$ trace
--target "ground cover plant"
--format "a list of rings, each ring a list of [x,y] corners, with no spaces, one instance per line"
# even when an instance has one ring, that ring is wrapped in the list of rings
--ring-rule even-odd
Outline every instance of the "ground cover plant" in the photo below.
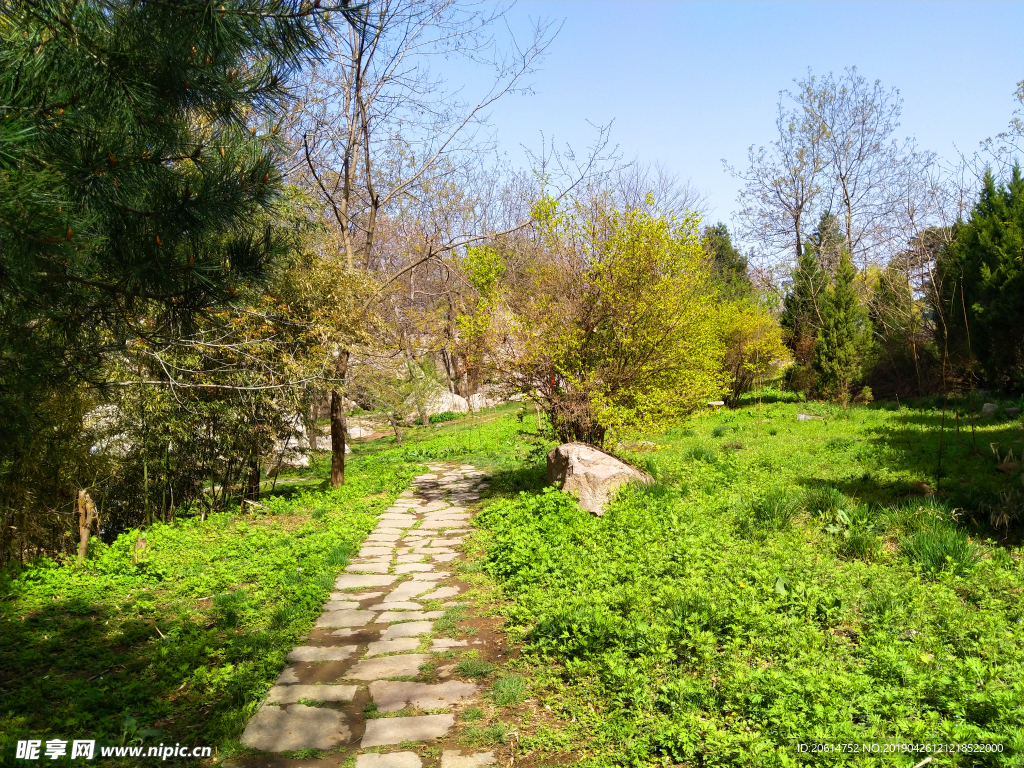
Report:
[[[1011,532],[992,530],[985,510],[1008,481],[992,452],[973,455],[970,431],[945,435],[944,477],[935,482],[938,413],[930,402],[902,412],[886,405],[845,411],[820,404],[768,402],[758,423],[756,406],[707,415],[674,432],[651,437],[662,449],[633,457],[661,481],[651,488],[624,490],[601,519],[580,511],[571,497],[549,488],[496,499],[478,518],[489,572],[501,587],[510,635],[524,643],[523,669],[530,671],[538,698],[560,716],[520,735],[528,764],[619,765],[916,765],[926,754],[816,754],[799,752],[799,743],[907,743],[988,744],[1001,751],[943,755],[938,765],[1019,766],[1024,748],[1024,561]],[[1019,445],[1021,423],[997,416],[975,423],[978,444]],[[821,418],[797,421],[800,412]]]

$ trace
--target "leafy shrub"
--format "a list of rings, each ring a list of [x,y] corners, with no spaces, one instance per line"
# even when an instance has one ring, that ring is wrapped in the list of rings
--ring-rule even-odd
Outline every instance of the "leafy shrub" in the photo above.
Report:
[[[900,543],[901,552],[909,561],[920,564],[924,572],[934,575],[946,570],[959,575],[969,571],[975,564],[980,556],[977,546],[971,542],[966,534],[952,527],[938,525],[909,535],[903,538]]]
[[[438,424],[462,418],[463,414],[446,410],[445,412],[440,413],[429,416],[429,422],[432,424]]]
[[[527,688],[525,679],[521,677],[512,675],[500,678],[494,683],[491,694],[494,703],[500,706],[506,706],[516,704],[525,696]]]

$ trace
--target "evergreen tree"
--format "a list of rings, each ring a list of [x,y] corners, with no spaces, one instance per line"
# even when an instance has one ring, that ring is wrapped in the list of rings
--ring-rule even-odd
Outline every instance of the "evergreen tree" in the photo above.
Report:
[[[726,296],[731,299],[737,299],[749,295],[752,289],[747,269],[748,265],[747,260],[733,244],[727,226],[720,222],[713,226],[706,227],[704,231],[704,241],[705,249],[711,257],[714,276]]]
[[[940,252],[938,259],[939,286],[937,311],[945,320],[950,352],[966,360],[971,353],[977,364],[974,369],[986,386],[1017,393],[1024,389],[1024,264],[1021,259],[1024,248],[1024,178],[1019,165],[1015,165],[1008,184],[997,184],[990,171],[986,174],[982,191],[968,221],[959,226],[951,245]],[[940,337],[944,327],[940,322],[939,329]]]
[[[807,240],[805,248],[810,248],[816,253],[818,265],[830,276],[835,275],[837,271],[845,241],[844,235],[841,229],[839,221],[831,212],[827,211],[820,215],[817,227]]]
[[[828,275],[820,266],[815,249],[808,242],[802,250],[795,270],[792,275],[792,282],[783,302],[780,324],[785,332],[786,343],[793,354],[795,364],[787,375],[790,388],[799,391],[809,392],[813,387],[813,371],[811,367],[819,328],[822,320],[822,304],[828,285]]]
[[[822,396],[845,405],[849,399],[851,386],[860,378],[862,360],[868,333],[868,321],[861,306],[854,283],[856,275],[849,253],[844,250],[841,255],[833,287],[827,291],[821,305],[821,323],[814,352],[813,367],[817,377],[817,389]]]

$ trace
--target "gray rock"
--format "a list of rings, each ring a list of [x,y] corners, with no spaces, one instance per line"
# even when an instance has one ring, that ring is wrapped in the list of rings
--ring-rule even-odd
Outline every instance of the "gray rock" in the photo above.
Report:
[[[416,753],[408,751],[401,752],[360,754],[356,757],[355,768],[422,768],[422,762]]]
[[[431,652],[442,652],[457,647],[463,647],[468,645],[468,641],[448,638],[439,638],[432,641],[430,649]]]
[[[478,685],[453,680],[439,684],[391,681],[374,681],[369,686],[370,695],[380,711],[389,712],[401,710],[411,705],[422,710],[434,709],[451,705],[476,694],[478,690]]]
[[[377,680],[396,677],[413,677],[419,675],[419,667],[432,657],[428,654],[405,654],[393,656],[368,658],[360,661],[345,673],[346,678],[357,680]]]
[[[340,600],[338,601],[332,600],[325,604],[324,609],[325,612],[331,611],[354,610],[359,609],[359,602],[352,600]]]
[[[1020,409],[1015,407],[1008,407],[1003,410],[1007,417],[1011,418],[1015,418],[1020,413]]]
[[[461,752],[457,750],[444,750],[441,759],[440,768],[484,768],[497,765],[497,760],[493,751],[482,752],[465,755],[461,755]]]
[[[427,741],[444,736],[454,724],[454,716],[450,714],[410,717],[382,718],[367,721],[364,737],[361,742],[361,748],[397,744],[407,741]]]
[[[402,583],[388,594],[384,601],[391,602],[397,602],[409,600],[414,598],[418,595],[431,590],[433,585],[422,580],[413,579]]]
[[[423,606],[419,603],[408,601],[390,601],[375,604],[369,607],[372,610],[387,611],[422,610]]]
[[[288,661],[300,662],[340,661],[348,658],[353,654],[354,646],[330,646],[326,647],[304,646],[295,647],[288,655]]]
[[[598,516],[603,515],[606,506],[613,493],[621,486],[628,482],[653,483],[651,476],[603,451],[581,443],[568,443],[555,448],[547,455],[547,484],[559,486],[579,499],[580,507]]]
[[[357,689],[356,685],[276,685],[269,691],[268,703],[289,704],[296,703],[303,699],[326,702],[335,702],[339,701],[350,702],[354,699]]]
[[[278,752],[305,749],[331,749],[347,741],[352,735],[341,713],[331,709],[292,704],[285,709],[273,706],[263,706],[249,722],[241,738],[241,743],[250,748],[266,752]]]
[[[389,640],[397,638],[410,637],[414,637],[431,632],[433,624],[431,621],[416,621],[391,626],[381,634],[381,640]]]
[[[390,558],[382,562],[376,560],[363,563],[356,563],[346,566],[345,571],[349,573],[369,573],[386,574],[390,566]]]
[[[290,684],[296,684],[300,682],[295,670],[293,667],[289,666],[284,668],[284,669],[278,678],[276,682],[277,685]]]
[[[360,549],[358,556],[360,558],[370,558],[378,556],[387,556],[393,554],[393,547],[387,546],[365,546]]]
[[[797,420],[800,421],[821,420],[820,416],[811,415],[807,414],[799,413],[797,415]]]
[[[995,413],[998,409],[998,405],[993,403],[986,403],[982,405],[981,416],[989,416]]]

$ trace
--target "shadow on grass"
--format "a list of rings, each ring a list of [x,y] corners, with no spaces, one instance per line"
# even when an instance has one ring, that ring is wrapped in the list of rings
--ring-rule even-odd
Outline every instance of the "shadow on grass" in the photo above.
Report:
[[[3,692],[0,718],[0,764],[13,766],[17,739],[96,739],[96,759],[103,765],[150,765],[160,762],[155,758],[99,758],[99,745],[123,746],[178,742],[192,746],[220,745],[237,734],[244,723],[243,708],[262,681],[260,665],[238,664],[268,650],[266,633],[236,634],[230,629],[204,627],[188,616],[169,616],[162,610],[137,611],[128,607],[63,597],[19,618],[7,609],[0,617],[0,634],[5,639],[0,654],[0,688]],[[210,697],[208,691],[192,692],[185,683],[197,668],[209,668],[214,652],[223,673],[218,696]],[[83,760],[46,760],[47,765],[79,765]],[[177,758],[177,765],[198,765],[200,761]],[[156,728],[159,734],[139,734],[143,730]],[[137,722],[125,721],[127,711]]]
[[[846,441],[850,446],[840,445],[841,438],[834,439],[835,447],[855,451],[860,462],[870,468],[860,476],[827,482],[808,477],[798,480],[805,487],[833,485],[859,503],[887,505],[910,498],[934,495],[946,505],[963,511],[962,519],[984,534],[1008,541],[1019,541],[1024,534],[1024,489],[1021,477],[1021,462],[1024,446],[1020,417],[1009,418],[1001,405],[998,413],[987,417],[975,416],[973,435],[967,400],[950,398],[944,420],[941,409],[904,407],[899,415],[891,414],[884,423],[864,424],[861,439]],[[883,482],[871,466],[877,461],[878,469],[904,470],[920,480]],[[897,411],[896,403],[883,403],[872,406],[872,410]],[[993,527],[993,520],[1002,520],[998,527]]]

